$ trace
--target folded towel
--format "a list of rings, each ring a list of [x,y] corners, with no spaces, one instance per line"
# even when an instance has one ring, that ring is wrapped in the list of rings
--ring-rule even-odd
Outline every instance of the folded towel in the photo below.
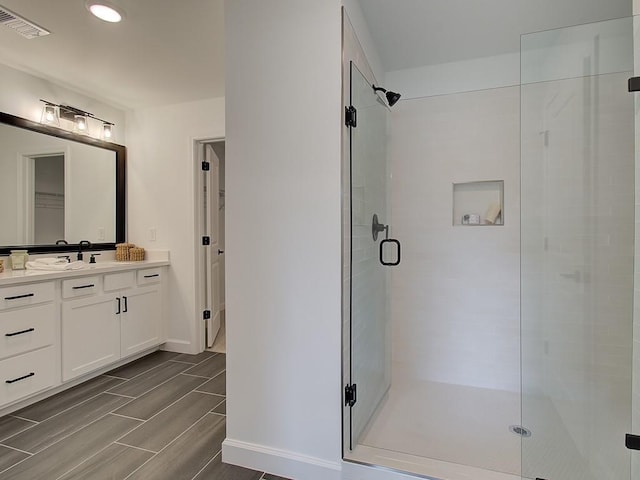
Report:
[[[66,258],[58,258],[47,257],[43,258],[37,258],[33,260],[33,262],[46,265],[54,265],[67,264],[68,262]]]
[[[82,261],[75,261],[68,264],[65,259],[63,263],[49,264],[39,262],[35,261],[30,261],[26,263],[26,268],[32,270],[64,271],[71,270],[75,270],[87,268],[87,264]]]

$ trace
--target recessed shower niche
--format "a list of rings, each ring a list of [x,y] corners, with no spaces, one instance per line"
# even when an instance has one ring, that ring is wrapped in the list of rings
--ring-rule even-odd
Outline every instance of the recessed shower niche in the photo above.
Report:
[[[504,180],[490,180],[488,181],[478,181],[459,183],[453,183],[453,226],[500,226],[504,224]]]

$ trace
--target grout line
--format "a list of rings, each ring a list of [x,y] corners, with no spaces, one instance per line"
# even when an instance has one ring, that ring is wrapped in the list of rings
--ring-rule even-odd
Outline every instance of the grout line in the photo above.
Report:
[[[210,392],[202,391],[195,389],[194,388],[193,392],[198,393],[214,396],[226,398],[225,395],[212,393]]]
[[[213,378],[214,377],[209,377],[201,375],[190,374],[188,373],[182,372],[179,374],[188,376],[201,378],[209,380]]]
[[[196,473],[192,479],[193,480],[201,473],[205,470],[207,466],[213,462],[220,454],[221,456],[221,450],[212,458],[197,472]]]
[[[208,414],[221,416],[226,417],[226,414],[222,414],[222,413],[215,412],[211,410],[211,411],[208,412]]]
[[[12,446],[7,444],[1,443],[0,442],[0,446],[11,449],[28,455],[31,456],[35,455],[35,454]]]
[[[139,450],[156,455],[158,452],[143,448],[121,442],[117,440],[112,443],[115,444]]]
[[[177,360],[171,359],[170,362],[186,364],[193,366],[194,366],[198,365],[195,363],[179,360]]]
[[[130,399],[132,400],[138,398],[133,396],[127,395],[125,395],[108,391],[106,391],[102,393],[104,393],[110,395],[126,398]]]
[[[39,424],[40,422],[16,415],[12,414],[7,415],[7,416],[30,422],[34,424],[35,425]],[[29,426],[28,428],[30,428]]]
[[[105,373],[101,375],[110,378],[118,379],[126,381],[130,380],[130,379],[125,377],[121,377],[114,375]]]
[[[124,415],[113,412],[110,412],[110,414],[116,416],[129,419],[134,420],[141,422],[139,425],[141,425],[147,421],[143,419],[129,416]]]

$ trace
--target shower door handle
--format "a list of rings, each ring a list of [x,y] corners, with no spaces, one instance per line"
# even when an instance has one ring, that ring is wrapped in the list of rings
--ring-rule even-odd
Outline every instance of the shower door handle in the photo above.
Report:
[[[379,255],[380,263],[384,266],[396,266],[400,264],[401,258],[401,246],[400,242],[396,239],[385,239],[380,242],[379,251]],[[396,245],[397,249],[397,256],[396,261],[386,262],[384,259],[384,246],[387,244]]]

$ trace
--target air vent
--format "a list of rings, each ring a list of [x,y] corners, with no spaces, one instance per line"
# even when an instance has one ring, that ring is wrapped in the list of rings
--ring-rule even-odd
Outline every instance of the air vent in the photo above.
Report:
[[[31,39],[49,35],[50,32],[27,20],[21,17],[0,5],[0,24],[13,29],[17,33],[26,38]]]

